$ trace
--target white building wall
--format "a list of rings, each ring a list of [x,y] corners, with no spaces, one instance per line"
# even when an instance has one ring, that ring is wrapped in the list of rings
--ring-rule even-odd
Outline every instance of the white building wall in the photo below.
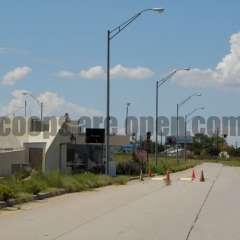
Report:
[[[21,165],[21,164],[25,165],[29,163],[26,160],[26,151],[24,150],[17,150],[15,151],[0,152],[0,176],[3,177],[9,176],[12,175],[12,165],[15,164]]]

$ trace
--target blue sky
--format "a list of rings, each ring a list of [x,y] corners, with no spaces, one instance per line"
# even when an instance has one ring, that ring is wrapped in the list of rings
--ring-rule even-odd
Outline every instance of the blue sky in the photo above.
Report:
[[[121,64],[125,69],[120,68],[111,83],[111,113],[119,118],[123,118],[125,111],[125,103],[129,101],[133,104],[130,109],[130,115],[154,115],[155,82],[174,68],[190,66],[197,72],[177,77],[174,81],[166,84],[160,90],[159,110],[160,114],[170,116],[176,113],[176,104],[194,92],[203,92],[203,97],[194,99],[182,109],[183,113],[191,111],[194,107],[205,106],[204,116],[219,115],[238,115],[237,105],[240,86],[238,76],[240,77],[238,47],[239,36],[235,37],[235,49],[238,55],[231,61],[233,57],[227,62],[230,66],[215,70],[216,67],[230,51],[231,44],[229,42],[232,35],[240,32],[239,21],[240,2],[235,0],[203,0],[199,1],[185,0],[123,0],[119,1],[107,0],[51,0],[33,1],[29,0],[13,1],[1,1],[0,18],[1,37],[0,42],[0,75],[2,83],[0,88],[1,100],[1,112],[13,111],[22,105],[23,100],[18,93],[22,90],[27,90],[45,102],[45,110],[49,113],[64,114],[65,111],[74,112],[75,107],[79,113],[99,111],[105,113],[106,83],[103,72],[106,68],[106,30],[116,26],[140,10],[151,7],[165,7],[166,13],[160,16],[154,13],[147,13],[130,26],[113,41],[111,51],[112,67]],[[146,73],[146,77],[140,79],[121,73],[124,71],[138,73],[137,67],[152,71],[153,74]],[[79,72],[83,70],[87,71],[96,66],[100,67],[95,79],[89,78]],[[29,112],[34,112],[36,107],[33,103],[29,107]],[[63,71],[73,75],[62,78]],[[226,71],[233,69],[234,74],[227,75]],[[220,77],[215,77],[216,70]],[[202,73],[206,79],[202,81]],[[211,72],[205,73],[206,68]],[[24,66],[29,68],[24,70]]]

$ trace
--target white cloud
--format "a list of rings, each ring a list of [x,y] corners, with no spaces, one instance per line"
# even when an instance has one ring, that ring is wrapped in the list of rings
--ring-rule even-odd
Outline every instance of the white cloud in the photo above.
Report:
[[[71,71],[67,70],[60,70],[60,71],[56,73],[57,76],[64,79],[73,79],[75,77],[75,73]]]
[[[98,116],[103,114],[101,112],[94,109],[83,107],[79,105],[66,100],[65,99],[54,92],[47,91],[42,93],[41,93],[38,98],[39,102],[43,102],[44,109],[44,113],[48,115],[54,114],[55,115],[62,115],[66,113],[66,112],[70,114],[70,116],[78,117],[83,116]]]
[[[2,80],[2,84],[7,85],[13,86],[16,82],[17,81],[22,79],[28,76],[32,71],[32,69],[31,68],[27,66],[22,66],[24,67],[18,67],[12,70],[5,74],[5,75]]]
[[[80,75],[82,78],[91,79],[99,79],[103,78],[105,74],[104,71],[104,70],[102,66],[96,66],[92,67],[88,69],[84,69],[80,71]]]
[[[124,77],[122,78],[133,79],[143,79],[151,77],[154,74],[152,70],[148,68],[144,67],[129,68],[122,66],[124,65],[118,64],[120,65],[117,65],[111,69],[111,75],[113,78]]]
[[[13,98],[12,98],[6,106],[1,107],[0,112],[1,115],[6,115],[10,114],[10,115],[14,113],[19,111],[24,108],[24,97],[22,93],[27,91],[23,90],[14,90],[11,94]]]
[[[43,102],[43,111],[45,116],[53,115],[58,116],[63,116],[66,112],[70,114],[71,117],[76,118],[83,116],[100,116],[104,115],[101,112],[94,109],[83,107],[77,104],[68,101],[54,92],[46,91],[47,92],[40,93],[37,97],[38,101]],[[22,93],[27,91],[25,90],[15,90],[11,93],[13,97],[6,106],[0,108],[0,115],[10,115],[15,112],[23,115],[24,111],[24,102],[26,98]],[[35,105],[37,104],[32,98],[27,98],[27,113],[33,116],[39,116],[40,111],[40,107]]]
[[[188,72],[183,71],[178,73],[175,77],[174,80],[177,84],[188,87],[194,87],[192,86],[198,87],[240,87],[240,33],[236,33],[231,36],[230,41],[230,53],[225,56],[217,65],[214,69],[199,69],[195,68]]]
[[[116,78],[135,79],[143,79],[151,77],[154,73],[151,69],[145,67],[141,67],[129,68],[124,66],[120,64],[119,64],[111,68],[111,77],[112,79]],[[105,72],[103,67],[98,65],[99,66],[89,67],[91,68],[81,70],[79,74],[79,77],[86,79],[104,79],[106,76],[106,72]],[[57,76],[68,79],[78,75],[73,72],[66,70],[62,70],[57,73]]]

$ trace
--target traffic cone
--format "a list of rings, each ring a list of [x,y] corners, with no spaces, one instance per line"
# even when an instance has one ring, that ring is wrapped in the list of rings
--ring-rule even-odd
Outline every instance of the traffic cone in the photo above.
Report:
[[[170,185],[171,183],[170,173],[168,170],[166,176],[165,180],[167,185]]]
[[[144,181],[142,170],[141,168],[140,173],[140,181]]]
[[[200,182],[205,182],[205,179],[204,174],[202,169],[201,173]]]
[[[148,171],[148,177],[152,177],[152,175],[151,166]]]
[[[193,168],[192,175],[192,180],[193,182],[196,178],[195,170]]]

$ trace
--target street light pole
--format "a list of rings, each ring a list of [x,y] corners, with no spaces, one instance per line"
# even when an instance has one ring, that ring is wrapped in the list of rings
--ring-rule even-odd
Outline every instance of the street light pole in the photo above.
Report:
[[[25,99],[24,104],[25,102],[24,107],[24,115],[26,119],[27,116],[27,101]]]
[[[106,130],[105,129],[106,139],[105,141],[106,145],[106,174],[109,174],[109,170],[110,152],[110,147],[109,143],[110,133],[110,46],[111,40],[115,37],[121,32],[129,25],[145,12],[150,11],[152,11],[160,13],[164,12],[164,8],[153,8],[149,9],[145,9],[135,15],[123,23],[116,27],[111,30],[107,30],[107,97],[106,116],[106,122],[105,126]]]
[[[43,102],[40,103],[41,111],[41,117],[40,115],[41,119],[41,123],[43,120]]]
[[[185,134],[184,139],[185,137],[184,146],[184,160],[186,163],[186,145],[187,131],[187,115],[185,115],[185,124],[184,125],[185,131],[183,132],[185,132],[184,136]]]
[[[155,125],[156,126],[155,133],[155,161],[156,167],[158,163],[157,164],[158,160],[158,106],[159,98],[158,94],[159,96],[159,90],[158,92],[159,86],[159,81],[157,81],[156,84],[156,117],[155,122],[156,120]]]
[[[184,136],[185,134],[184,149],[184,159],[186,162],[186,144],[187,132],[187,128],[188,118],[196,112],[200,110],[204,110],[206,108],[204,107],[198,107],[200,108],[196,108],[191,112],[185,115],[185,132]]]
[[[106,170],[105,170],[107,175],[109,171],[109,144],[110,126],[109,128],[110,120],[110,44],[111,40],[110,37],[111,33],[108,29],[107,36],[107,109],[106,126]]]
[[[155,123],[155,163],[157,167],[158,157],[158,113],[159,95],[159,87],[162,85],[175,75],[177,72],[182,71],[188,71],[191,69],[189,68],[185,68],[181,69],[176,69],[173,71],[168,75],[160,80],[156,82],[156,106]],[[162,132],[161,133],[162,135]]]
[[[126,105],[126,113],[125,126],[125,131],[127,137],[128,134],[128,117],[129,107],[131,104],[129,101]]]
[[[177,163],[179,163],[178,154],[178,145],[177,140],[179,136],[179,104],[177,104],[177,133],[176,144],[176,148],[177,152],[176,150]]]
[[[28,92],[23,92],[22,95],[29,96],[37,102],[40,107],[40,117],[42,123],[43,117],[43,102],[40,102],[35,96]],[[25,105],[26,107],[26,104]]]
[[[183,101],[181,103],[177,104],[177,132],[176,147],[177,147],[176,156],[177,163],[179,163],[178,145],[177,140],[178,142],[179,130],[179,108],[181,107],[193,97],[198,96],[202,96],[202,94],[200,93],[195,93],[193,94],[188,97]]]

